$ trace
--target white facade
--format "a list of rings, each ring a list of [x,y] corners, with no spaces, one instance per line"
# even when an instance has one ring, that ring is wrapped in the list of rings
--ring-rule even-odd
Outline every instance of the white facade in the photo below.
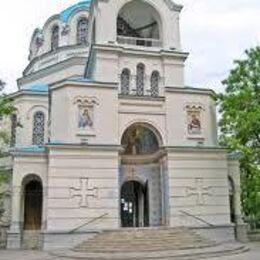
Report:
[[[83,2],[49,19],[41,30],[34,33],[30,49],[30,63],[22,78],[18,80],[20,91],[13,94],[18,111],[17,120],[23,127],[16,127],[16,143],[14,151],[13,172],[12,222],[9,237],[9,248],[20,247],[25,227],[26,206],[26,185],[32,181],[38,181],[42,186],[41,231],[44,248],[73,245],[69,232],[77,230],[85,239],[92,231],[121,228],[125,220],[131,226],[189,226],[204,227],[208,224],[218,227],[231,228],[228,176],[234,174],[239,186],[238,167],[228,161],[227,152],[218,146],[217,138],[216,112],[213,91],[186,87],[184,81],[184,64],[188,54],[182,51],[179,32],[179,17],[182,7],[168,0],[136,0],[130,1],[118,0]],[[80,18],[88,19],[88,41],[81,45],[77,44],[77,24]],[[125,183],[132,183],[134,188],[139,190],[135,201],[127,204],[123,189]],[[50,52],[53,26],[59,26],[59,36],[58,47]],[[44,120],[35,125],[35,116],[38,111],[44,114]],[[34,133],[36,130],[45,132],[43,137]],[[241,216],[237,199],[237,220]],[[126,77],[121,73],[127,69]],[[153,152],[148,149],[155,145]],[[41,43],[35,46],[36,39]],[[57,242],[57,236],[61,237]]]

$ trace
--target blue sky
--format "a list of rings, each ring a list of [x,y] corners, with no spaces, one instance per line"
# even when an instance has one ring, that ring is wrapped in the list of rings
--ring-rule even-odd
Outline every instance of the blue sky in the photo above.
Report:
[[[232,63],[234,59],[242,58],[245,49],[260,45],[260,0],[179,0],[175,2],[183,4],[184,8],[181,15],[181,29],[183,50],[190,52],[190,56],[186,64],[186,85],[198,87],[210,87],[217,91],[222,91],[223,89],[221,82],[228,74],[232,67]],[[22,71],[26,66],[28,61],[30,37],[36,27],[41,27],[48,17],[59,12],[70,5],[75,3],[75,0],[14,0],[1,2],[0,15],[0,32],[1,36],[0,45],[0,78],[2,78],[8,83],[7,92],[16,90],[16,79],[22,75]]]

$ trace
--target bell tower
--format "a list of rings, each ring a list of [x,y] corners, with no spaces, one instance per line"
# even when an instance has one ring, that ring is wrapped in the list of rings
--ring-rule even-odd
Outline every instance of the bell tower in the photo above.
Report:
[[[110,0],[108,1],[102,0],[94,2],[91,20],[92,26],[92,50],[86,72],[87,77],[97,81],[108,82],[117,82],[121,80],[122,71],[128,70],[131,78],[136,78],[141,64],[145,67],[142,72],[146,78],[150,79],[152,75],[159,75],[164,81],[160,81],[160,86],[159,95],[163,95],[164,90],[163,85],[178,87],[184,87],[184,62],[188,54],[183,52],[181,48],[179,26],[179,17],[182,7],[175,4],[170,0]],[[149,86],[144,86],[144,91],[137,92],[136,82],[131,82],[130,93],[136,94],[141,93],[148,96],[152,91]]]

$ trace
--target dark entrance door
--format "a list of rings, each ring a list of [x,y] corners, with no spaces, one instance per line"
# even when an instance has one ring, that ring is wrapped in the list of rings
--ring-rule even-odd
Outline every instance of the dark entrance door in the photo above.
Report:
[[[121,217],[122,227],[141,227],[147,225],[148,227],[149,223],[149,209],[147,195],[147,190],[149,190],[138,182],[134,181],[131,181],[126,183],[122,186],[121,193]]]
[[[42,207],[43,195],[42,184],[38,181],[33,180],[35,181],[30,181],[25,187],[24,209],[24,230],[40,230],[41,228],[42,216]]]

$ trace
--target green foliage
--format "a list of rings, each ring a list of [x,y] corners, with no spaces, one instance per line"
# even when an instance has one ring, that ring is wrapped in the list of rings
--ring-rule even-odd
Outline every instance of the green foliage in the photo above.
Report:
[[[232,151],[240,152],[241,156],[240,161],[241,165],[242,201],[244,213],[247,217],[256,219],[260,221],[260,47],[258,47],[245,51],[245,59],[235,61],[235,67],[231,72],[229,76],[223,83],[226,87],[226,93],[219,96],[220,111],[222,115],[220,123],[221,135],[220,140],[222,145],[226,146]]]
[[[14,111],[15,113],[15,108],[12,103],[12,100],[9,98],[4,94],[2,92],[5,86],[5,84],[0,78],[0,117],[3,117],[11,115]],[[7,153],[10,140],[10,135],[3,130],[0,129],[0,161],[1,159],[1,158],[6,156]],[[0,187],[3,182],[7,182],[8,181],[8,177],[4,171],[5,170],[1,170],[1,160],[0,162]]]
[[[0,109],[0,116],[6,116],[12,114],[15,110],[15,109],[12,103],[12,99],[11,99],[5,95],[6,94],[1,93],[3,90],[5,86],[5,84],[0,78]]]
[[[2,206],[3,202],[3,197],[5,196],[5,192],[6,191],[2,190],[2,185],[8,183],[10,180],[11,175],[10,172],[2,169],[0,169],[0,211],[1,211],[3,204]]]
[[[0,158],[5,157],[7,154],[10,144],[10,134],[9,134],[5,131],[1,131],[0,129]],[[1,164],[0,166],[1,168]]]

